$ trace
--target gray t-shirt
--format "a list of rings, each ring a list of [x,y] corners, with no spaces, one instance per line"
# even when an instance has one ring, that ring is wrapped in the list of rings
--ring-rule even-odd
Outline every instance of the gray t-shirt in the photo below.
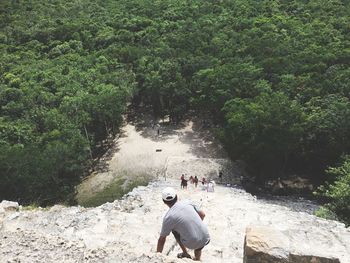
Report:
[[[210,239],[207,227],[203,222],[197,212],[197,208],[192,204],[190,200],[177,201],[171,208],[170,208],[166,214],[163,219],[162,229],[160,235],[163,236],[168,236],[172,231],[176,231],[180,236],[181,241],[187,248],[192,249],[196,249],[201,248],[207,244]]]

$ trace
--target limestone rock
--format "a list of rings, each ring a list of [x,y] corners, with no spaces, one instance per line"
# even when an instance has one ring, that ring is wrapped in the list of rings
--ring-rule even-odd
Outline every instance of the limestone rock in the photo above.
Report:
[[[269,227],[262,227],[248,227],[246,231],[246,235],[244,245],[244,263],[269,263],[267,262],[283,263],[288,262],[289,254],[287,251],[289,245],[288,240],[283,234]]]
[[[0,210],[2,210],[6,212],[14,211],[18,211],[19,207],[19,203],[10,201],[4,200],[0,203]]]
[[[307,253],[291,251],[290,238],[285,234],[271,227],[263,226],[255,226],[246,228],[246,233],[244,245],[244,263],[340,263],[339,259],[322,255],[311,255]],[[303,239],[298,241],[302,243]]]
[[[51,208],[20,209],[16,212],[5,212],[1,205],[0,220],[0,263],[11,262],[31,263],[36,262],[90,262],[157,263],[189,263],[194,261],[187,259],[177,259],[178,247],[171,234],[167,240],[162,254],[156,252],[156,245],[163,217],[168,210],[161,199],[161,192],[166,187],[179,187],[179,180],[168,178],[167,181],[157,181],[145,187],[138,187],[121,199],[92,208],[55,206]],[[276,198],[264,199],[253,196],[240,188],[217,185],[214,193],[208,193],[191,185],[190,189],[182,190],[178,189],[179,198],[191,200],[205,211],[207,215],[205,219],[212,240],[203,250],[202,263],[243,263],[243,243],[246,227],[262,225],[275,227],[273,236],[270,228],[260,232],[261,236],[269,237],[268,242],[264,241],[254,245],[266,246],[262,251],[270,253],[263,261],[253,260],[244,262],[255,262],[327,263],[340,262],[329,257],[338,257],[341,263],[350,263],[350,229],[338,222],[318,218],[311,214],[317,206],[309,201],[287,198]],[[257,247],[250,252],[256,256]],[[249,245],[252,239],[246,239]],[[269,244],[273,249],[266,249]],[[256,233],[256,239],[260,236]]]
[[[290,254],[289,261],[289,262],[294,263],[340,263],[339,259],[332,257],[329,258],[320,256],[301,255],[296,255]]]

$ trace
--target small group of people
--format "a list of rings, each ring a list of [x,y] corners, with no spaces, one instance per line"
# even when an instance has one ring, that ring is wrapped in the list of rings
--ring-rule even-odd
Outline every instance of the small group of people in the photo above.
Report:
[[[193,185],[197,188],[199,180],[197,176],[190,176],[188,180],[186,179],[184,174],[182,174],[180,178],[181,182],[181,188],[183,189],[187,189],[187,184],[189,180],[191,184],[195,184]]]
[[[196,175],[195,177],[191,176],[190,177],[188,180],[186,179],[184,174],[182,174],[180,178],[181,182],[181,188],[183,189],[187,189],[187,184],[189,180],[190,182],[190,183],[195,185],[196,188],[198,184],[198,178]]]
[[[162,253],[167,236],[171,233],[173,234],[182,251],[176,255],[179,258],[192,258],[187,249],[194,249],[194,260],[199,261],[201,257],[201,250],[211,241],[207,227],[203,222],[205,215],[205,213],[196,206],[189,200],[179,201],[175,190],[169,186],[162,191],[162,197],[163,201],[169,208],[169,209],[164,217],[160,234],[157,244],[157,252]]]
[[[195,188],[197,188],[199,180],[197,176],[190,176],[188,180],[186,179],[184,174],[182,174],[180,178],[181,182],[180,186],[181,186],[182,189],[187,189],[188,183],[189,180],[191,184],[194,184]],[[206,178],[204,176],[201,181],[202,185],[202,190],[206,190],[208,192],[214,192],[215,182],[213,181],[212,180],[207,182]]]

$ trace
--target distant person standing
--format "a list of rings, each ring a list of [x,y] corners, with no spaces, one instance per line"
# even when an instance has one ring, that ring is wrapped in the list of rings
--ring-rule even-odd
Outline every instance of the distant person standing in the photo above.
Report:
[[[221,170],[219,173],[219,178],[221,184],[222,182],[223,173]]]
[[[194,178],[194,183],[196,188],[197,188],[198,182],[198,178],[196,175]]]
[[[172,232],[183,253],[177,253],[177,258],[192,258],[186,249],[194,249],[194,260],[200,261],[202,249],[210,242],[210,238],[207,227],[203,222],[205,214],[202,210],[200,210],[188,200],[179,201],[176,193],[173,188],[168,187],[163,190],[162,195],[163,202],[170,208],[164,217],[160,235],[157,244],[157,252],[162,253],[167,236]]]
[[[206,179],[204,176],[201,181],[202,185],[202,190],[206,190],[207,186],[206,185]]]
[[[210,181],[207,185],[207,192],[214,192],[215,184],[215,182],[214,181]]]
[[[158,122],[155,126],[155,127],[157,131],[157,136],[161,135],[160,134],[160,126]]]
[[[184,174],[182,174],[181,179],[181,188],[183,189],[187,189],[187,180],[185,178]]]

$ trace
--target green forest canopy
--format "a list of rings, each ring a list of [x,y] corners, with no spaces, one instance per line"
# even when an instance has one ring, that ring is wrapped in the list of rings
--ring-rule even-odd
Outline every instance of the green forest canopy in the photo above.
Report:
[[[263,0],[259,1],[247,0],[131,0],[127,1],[107,0],[2,0],[0,4],[0,167],[1,174],[0,198],[15,199],[25,203],[31,202],[50,203],[65,199],[79,181],[98,145],[110,135],[116,134],[128,101],[141,102],[152,106],[155,116],[169,115],[172,121],[178,121],[189,109],[203,113],[218,125],[218,133],[232,158],[245,160],[253,173],[262,180],[288,174],[305,174],[322,183],[326,178],[325,168],[339,163],[342,155],[350,152],[350,5],[348,0]]]

